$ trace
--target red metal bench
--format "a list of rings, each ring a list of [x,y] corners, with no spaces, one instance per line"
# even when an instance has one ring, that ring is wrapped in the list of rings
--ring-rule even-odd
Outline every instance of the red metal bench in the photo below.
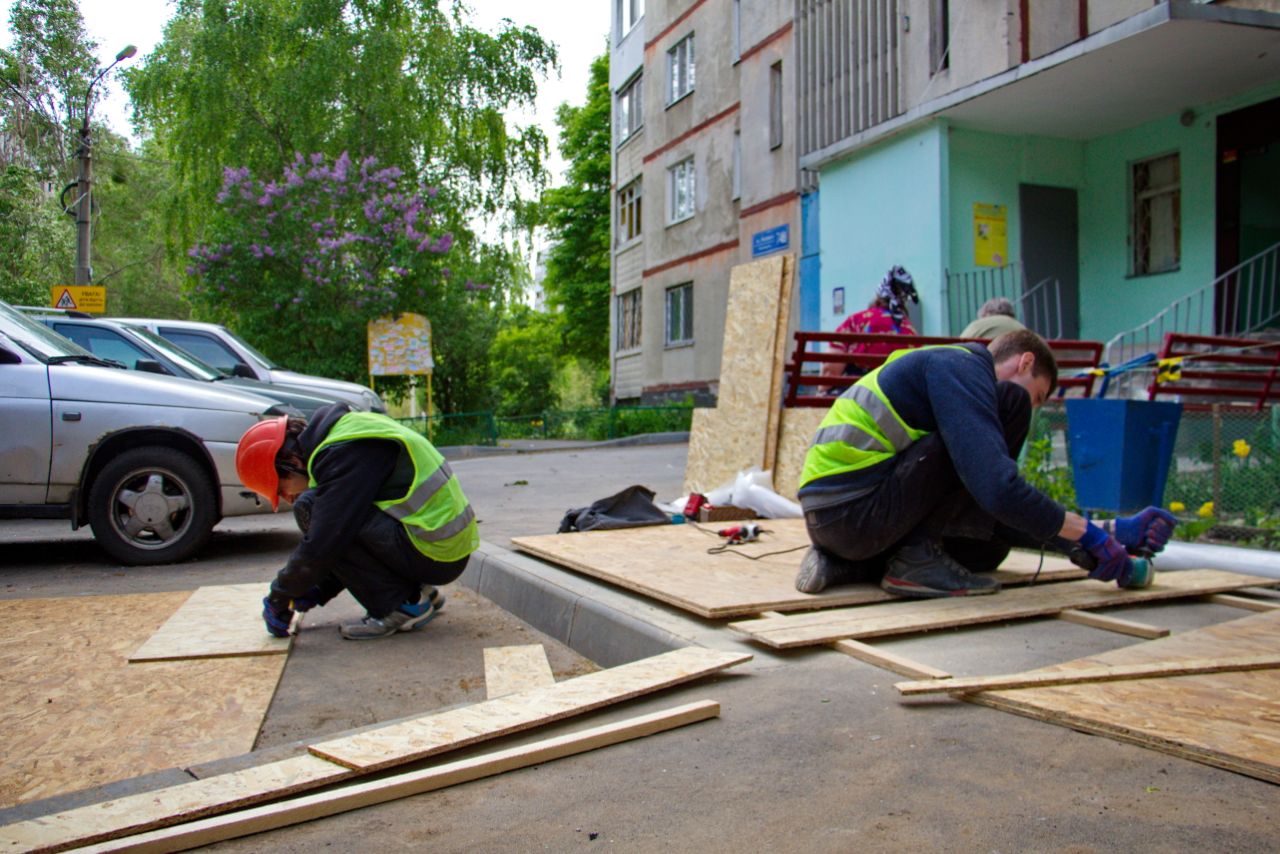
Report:
[[[797,345],[785,369],[788,379],[784,406],[826,408],[832,404],[834,398],[825,393],[828,388],[847,388],[854,378],[837,374],[804,373],[804,365],[852,364],[868,371],[883,363],[888,354],[848,354],[841,352],[808,352],[811,343],[872,344],[886,344],[893,350],[939,344],[953,344],[968,341],[988,342],[983,339],[964,339],[952,337],[910,336],[887,334],[797,331],[794,336]],[[1096,376],[1092,373],[1077,375],[1084,371],[1098,368],[1104,346],[1101,342],[1064,339],[1047,340],[1056,358],[1059,370],[1059,390],[1079,389],[1084,397],[1091,396]],[[804,391],[806,387],[818,389],[816,393]]]
[[[1166,333],[1159,355],[1158,368],[1148,388],[1148,400],[1179,395],[1186,410],[1206,410],[1217,404],[1226,409],[1260,410],[1280,399],[1280,341],[1262,341],[1253,339]]]

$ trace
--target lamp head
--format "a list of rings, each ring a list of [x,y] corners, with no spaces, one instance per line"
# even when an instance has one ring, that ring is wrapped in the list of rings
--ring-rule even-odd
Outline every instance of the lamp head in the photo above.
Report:
[[[129,44],[124,47],[115,57],[116,63],[132,57],[137,54],[137,49],[135,45]]]

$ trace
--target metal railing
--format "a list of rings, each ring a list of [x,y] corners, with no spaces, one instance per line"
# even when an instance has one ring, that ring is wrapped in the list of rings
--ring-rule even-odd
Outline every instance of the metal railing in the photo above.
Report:
[[[437,446],[476,445],[496,446],[501,440],[532,439],[598,441],[648,433],[689,431],[691,423],[693,406],[641,406],[549,411],[512,416],[502,416],[490,411],[482,411],[396,419],[426,436]]]
[[[947,271],[943,297],[947,306],[949,334],[956,335],[976,317],[980,308],[987,300],[1002,296],[1013,302],[1017,318],[1026,326],[1048,339],[1059,339],[1063,337],[1063,312],[1060,283],[1056,277],[1047,277],[1028,289],[1025,283],[1025,272],[1015,261],[1004,266],[957,272]]]
[[[1112,366],[1121,365],[1141,356],[1159,351],[1166,333],[1247,337],[1275,324],[1280,317],[1280,294],[1276,293],[1279,284],[1280,242],[1228,270],[1202,288],[1175,301],[1142,325],[1116,335],[1106,343],[1105,360]],[[1137,382],[1145,386],[1146,377],[1121,375],[1118,382],[1117,396],[1126,396]]]

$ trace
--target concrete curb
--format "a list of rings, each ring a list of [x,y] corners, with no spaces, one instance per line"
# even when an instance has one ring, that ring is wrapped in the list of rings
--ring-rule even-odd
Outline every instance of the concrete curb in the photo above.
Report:
[[[447,460],[458,460],[491,456],[546,453],[569,450],[688,443],[689,432],[665,432],[659,433],[641,434],[617,439],[597,441],[546,440],[509,440],[507,444],[498,446],[469,445],[443,446],[436,448]]]

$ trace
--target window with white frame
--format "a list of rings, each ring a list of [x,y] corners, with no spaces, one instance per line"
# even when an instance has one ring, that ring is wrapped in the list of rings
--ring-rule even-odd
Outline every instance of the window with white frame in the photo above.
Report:
[[[642,75],[637,74],[634,78],[618,91],[617,98],[617,139],[619,144],[626,140],[642,127],[643,123],[642,94]]]
[[[1131,273],[1136,276],[1175,270],[1180,264],[1181,201],[1180,194],[1180,163],[1178,154],[1174,153],[1131,164]]]
[[[693,342],[693,283],[685,283],[666,290],[666,322],[665,345],[670,346],[687,344]]]
[[[694,35],[691,33],[668,51],[668,104],[673,103],[693,91],[695,82]]]
[[[693,217],[695,211],[696,177],[693,158],[691,157],[668,169],[669,181],[669,201],[668,220],[670,224]]]
[[[631,30],[644,14],[644,0],[617,0],[617,16],[621,33],[625,34]]]
[[[782,61],[774,63],[770,68],[769,87],[769,115],[770,121],[769,130],[770,150],[775,149],[781,146],[783,141],[783,94]]]
[[[641,288],[635,288],[617,296],[617,347],[619,351],[639,348],[641,344]]]
[[[617,226],[616,237],[618,244],[625,244],[641,235],[642,195],[642,180],[638,178],[618,192]]]

